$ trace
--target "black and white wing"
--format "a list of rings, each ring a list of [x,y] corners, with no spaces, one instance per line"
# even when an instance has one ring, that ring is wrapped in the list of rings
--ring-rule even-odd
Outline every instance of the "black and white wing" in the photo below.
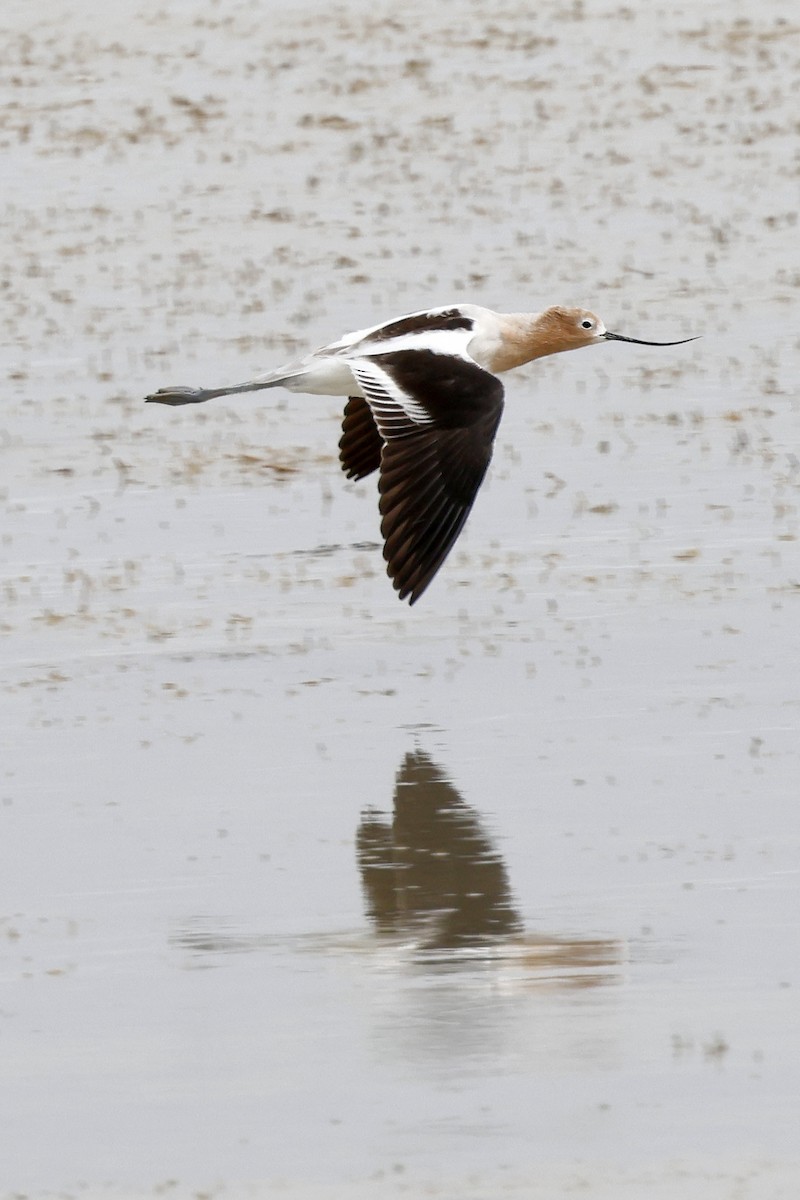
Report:
[[[503,410],[503,387],[498,379],[468,358],[415,348],[351,359],[350,366],[364,393],[364,401],[351,397],[346,408],[341,449],[342,461],[349,474],[360,477],[377,466],[377,443],[380,438],[380,506],[387,571],[399,596],[413,604],[424,592],[452,548],[463,527],[490,462],[495,436]]]
[[[401,346],[407,347],[415,342],[431,344],[432,339],[439,340],[453,355],[462,353],[472,337],[481,314],[488,311],[474,305],[462,304],[445,306],[414,312],[382,324],[348,333],[339,340],[317,350],[311,357],[324,357],[334,355],[353,357],[391,350]]]

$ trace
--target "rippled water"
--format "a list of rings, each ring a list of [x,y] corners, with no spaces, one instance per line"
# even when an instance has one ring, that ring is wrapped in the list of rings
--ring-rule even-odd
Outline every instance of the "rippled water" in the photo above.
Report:
[[[778,2],[607,9],[603,4],[321,5],[140,3],[121,10],[6,3],[3,12],[4,401],[0,421],[3,607],[1,816],[0,1195],[390,1197],[552,1197],[794,1200],[800,1186],[796,1096],[800,1086],[798,736],[798,417],[796,80],[800,27]],[[624,345],[548,360],[506,377],[507,403],[492,470],[456,551],[413,611],[398,603],[382,570],[374,483],[346,484],[337,467],[338,400],[270,395],[155,413],[141,398],[159,384],[231,382],[384,316],[461,298],[507,310],[588,303],[614,330],[663,340],[701,332],[702,342],[660,351]]]

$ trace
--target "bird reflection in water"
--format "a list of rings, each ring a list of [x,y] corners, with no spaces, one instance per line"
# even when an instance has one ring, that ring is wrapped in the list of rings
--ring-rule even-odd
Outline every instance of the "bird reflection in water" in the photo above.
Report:
[[[220,965],[226,955],[273,950],[288,944],[299,951],[368,954],[386,951],[395,968],[413,964],[439,970],[467,963],[493,965],[493,986],[582,989],[609,983],[617,978],[624,955],[619,940],[527,932],[514,902],[505,864],[476,813],[428,755],[416,749],[406,754],[396,776],[391,819],[371,808],[364,811],[357,833],[357,855],[368,915],[375,933],[366,939],[363,932],[316,933],[287,937],[279,934],[247,931],[236,921],[222,917],[190,917],[172,934],[171,942],[190,954],[190,965],[196,969]]]
[[[390,824],[372,810],[366,810],[357,833],[357,850],[368,915],[380,934],[409,933],[417,935],[427,949],[455,949],[505,937],[521,931],[521,921],[513,906],[505,865],[470,807],[427,755],[417,751],[407,754],[396,778],[393,819]]]
[[[407,753],[396,777],[392,820],[385,819],[372,809],[365,811],[357,834],[357,851],[368,916],[381,937],[413,943],[416,958],[428,961],[480,957],[512,963],[526,975],[561,986],[589,987],[612,980],[623,956],[618,940],[526,934],[514,902],[504,862],[470,806],[427,754],[417,750]]]

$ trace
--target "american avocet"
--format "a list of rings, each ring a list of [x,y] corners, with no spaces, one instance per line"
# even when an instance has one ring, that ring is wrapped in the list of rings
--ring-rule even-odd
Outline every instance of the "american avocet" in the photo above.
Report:
[[[580,308],[551,307],[541,313],[500,314],[476,305],[462,304],[419,311],[374,327],[351,333],[298,361],[238,385],[210,389],[177,386],[160,389],[145,399],[168,405],[198,404],[213,398],[281,386],[293,392],[347,397],[339,446],[341,464],[348,478],[360,479],[379,469],[381,526],[387,570],[399,597],[413,604],[424,592],[452,548],[466,520],[491,459],[494,440],[502,413],[504,388],[496,375],[544,356],[609,341],[668,347],[690,341],[652,342],[610,333],[595,314]]]

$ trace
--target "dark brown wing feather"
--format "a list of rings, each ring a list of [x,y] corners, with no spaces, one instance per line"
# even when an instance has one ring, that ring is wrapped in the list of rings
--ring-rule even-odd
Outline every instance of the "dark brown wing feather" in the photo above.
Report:
[[[500,410],[468,428],[443,430],[426,428],[406,437],[388,441],[383,450],[379,488],[385,558],[388,573],[399,596],[413,604],[429,585],[455,543],[465,523],[489,464]]]
[[[384,443],[367,402],[360,397],[349,397],[345,407],[342,425],[343,432],[339,443],[340,459],[343,469],[349,478],[361,479],[378,469],[381,462],[381,452]]]
[[[351,360],[351,368],[363,391],[372,420],[371,427],[356,399],[347,401],[342,457],[347,469],[373,465],[377,438],[381,443],[379,493],[387,571],[400,597],[412,604],[422,595],[452,548],[468,516],[491,459],[494,440],[503,409],[503,386],[497,378],[468,358],[427,349],[385,352]]]
[[[374,356],[372,360],[409,401],[409,413],[416,407],[424,411],[427,419],[402,418],[402,408],[391,388],[381,388],[378,378],[364,374],[358,376],[386,438],[381,455],[379,489],[386,568],[399,597],[413,603],[422,595],[457,540],[488,468],[503,407],[503,387],[497,378],[470,361],[423,350]]]

